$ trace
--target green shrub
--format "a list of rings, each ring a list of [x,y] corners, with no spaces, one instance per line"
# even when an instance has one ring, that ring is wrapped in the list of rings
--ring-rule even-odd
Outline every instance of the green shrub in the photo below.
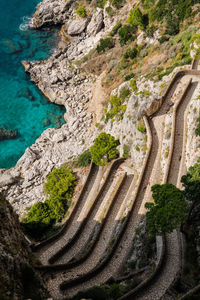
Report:
[[[164,43],[164,42],[169,40],[169,37],[165,35],[161,36],[161,38],[159,40],[160,44]]]
[[[129,73],[131,74],[126,75],[124,79],[124,81],[128,81],[135,76],[134,73]]]
[[[124,26],[120,28],[118,32],[120,44],[121,46],[125,45],[128,41],[134,41],[136,38],[136,34],[135,36],[136,31],[136,27],[135,26],[125,25]]]
[[[109,7],[105,7],[107,8],[105,9],[108,15],[110,16],[114,16],[115,15],[115,11],[113,10],[111,6],[107,6]]]
[[[109,34],[112,38],[114,36],[114,34],[115,36],[118,31],[122,26],[121,22],[119,22],[114,26]]]
[[[84,18],[86,17],[86,11],[84,7],[83,6],[79,6],[76,10],[76,14],[81,17]]]
[[[153,37],[154,34],[156,30],[156,26],[152,25],[153,26],[148,26],[146,30],[146,33],[147,37]]]
[[[122,100],[122,104],[124,102],[126,98],[130,95],[130,90],[126,87],[124,87],[120,92],[120,99]]]
[[[111,108],[106,114],[105,119],[106,123],[109,119],[114,119],[112,118],[117,117],[117,120],[122,120],[125,112],[126,110],[126,105],[123,105],[124,99],[121,98],[116,95],[111,95],[110,98],[110,102]],[[126,90],[123,96],[127,94],[127,92]]]
[[[83,167],[88,166],[91,161],[91,154],[89,150],[84,151],[82,154],[79,155],[78,160],[78,166]]]
[[[141,132],[141,133],[145,133],[146,132],[146,128],[144,126],[140,125],[138,125],[137,128],[137,130]]]
[[[123,5],[125,1],[126,0],[110,0],[111,5],[117,9],[120,9]]]
[[[114,39],[110,37],[111,38],[100,39],[100,44],[98,45],[96,49],[98,53],[103,52],[104,52],[108,49],[110,49],[114,47],[115,43]]]
[[[125,144],[123,146],[123,156],[126,160],[127,159],[130,157],[130,146]]]
[[[130,86],[135,93],[137,90],[137,86],[135,78],[134,80],[133,78],[130,82]]]
[[[196,129],[195,130],[195,134],[199,136],[200,136],[200,116],[197,121],[198,121],[198,125]]]
[[[111,135],[104,132],[103,132],[99,134],[99,135],[95,140],[93,145],[90,149],[91,157],[92,155],[92,160],[96,165],[100,165],[101,166],[106,165],[109,160],[114,158],[119,155],[119,151],[116,149],[119,144],[119,140],[117,140]]]
[[[96,0],[96,3],[97,7],[104,8],[105,4],[106,4],[106,0]]]
[[[141,12],[139,7],[134,8],[136,9],[131,9],[129,13],[129,15],[127,21],[129,25],[139,27],[140,29],[144,29],[145,25],[144,27],[144,21],[143,14]]]
[[[128,48],[125,53],[124,56],[125,60],[126,59],[130,58],[133,59],[137,56],[138,52],[137,48],[135,47],[132,49]]]
[[[55,221],[60,221],[63,217],[69,205],[71,198],[73,195],[74,189],[76,182],[76,178],[69,168],[61,167],[63,168],[54,168],[52,172],[47,176],[47,181],[44,185],[45,191],[50,198],[42,202],[38,202],[33,205],[28,213],[27,217],[23,220],[22,225],[24,231],[33,237],[36,238],[40,237],[46,230],[50,228]]]

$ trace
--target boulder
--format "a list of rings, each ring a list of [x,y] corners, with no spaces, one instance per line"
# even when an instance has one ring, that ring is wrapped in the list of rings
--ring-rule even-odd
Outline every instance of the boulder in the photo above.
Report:
[[[77,19],[70,22],[68,26],[67,33],[70,35],[77,35],[83,32],[85,29],[87,25],[88,21],[88,19],[84,18],[82,19]]]
[[[3,127],[1,128],[0,129],[0,140],[13,139],[17,138],[18,136],[18,131],[16,130],[12,130],[5,128],[7,127]]]
[[[96,12],[93,16],[87,28],[87,32],[88,36],[96,35],[101,29],[103,25],[103,10],[99,8],[98,7]]]

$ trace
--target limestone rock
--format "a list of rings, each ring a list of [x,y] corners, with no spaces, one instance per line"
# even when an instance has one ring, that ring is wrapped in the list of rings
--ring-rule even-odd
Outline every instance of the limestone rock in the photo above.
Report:
[[[87,32],[88,36],[96,35],[101,29],[103,25],[103,10],[99,8],[97,8],[97,10],[95,14],[93,16],[90,22],[87,27]]]
[[[69,24],[67,29],[67,33],[70,35],[77,35],[83,32],[85,29],[87,25],[88,21],[88,19],[84,18],[80,19],[72,20]]]
[[[16,178],[9,174],[4,174],[0,176],[0,187],[7,186],[13,184],[15,181],[16,183]]]

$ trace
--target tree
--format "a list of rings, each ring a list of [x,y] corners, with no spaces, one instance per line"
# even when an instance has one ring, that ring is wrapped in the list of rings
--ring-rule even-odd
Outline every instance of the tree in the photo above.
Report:
[[[45,191],[53,200],[53,198],[57,199],[58,197],[67,200],[71,198],[73,194],[75,185],[76,183],[76,178],[69,168],[64,167],[62,168],[54,168],[52,172],[47,176],[47,181],[44,185]]]
[[[145,204],[147,211],[146,215],[147,223],[147,228],[151,235],[161,235],[166,232],[170,233],[185,221],[188,213],[187,203],[185,202],[184,197],[182,191],[177,188],[172,184],[169,183],[161,185],[157,184],[151,187],[154,203],[149,202]]]
[[[136,26],[140,28],[140,29],[144,29],[144,20],[142,12],[141,12],[139,7],[134,8],[136,9],[131,9],[129,14],[127,22],[132,26]]]
[[[200,159],[198,159],[197,163],[192,166],[188,169],[188,173],[186,175],[182,176],[181,181],[183,185],[184,188],[183,193],[185,200],[189,201],[192,203],[190,207],[190,211],[188,217],[188,222],[190,222],[190,221],[194,207],[200,203]]]
[[[97,165],[102,166],[107,164],[108,160],[115,158],[118,154],[119,156],[119,152],[116,148],[119,144],[119,140],[117,140],[112,136],[111,135],[104,132],[101,132],[98,137],[95,139],[94,144],[90,149],[90,151],[92,158],[93,162]]]

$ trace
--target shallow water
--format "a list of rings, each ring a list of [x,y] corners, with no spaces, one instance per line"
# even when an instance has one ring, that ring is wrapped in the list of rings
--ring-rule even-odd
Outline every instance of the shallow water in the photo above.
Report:
[[[34,11],[36,6],[39,1],[33,0],[0,0],[0,19],[2,20],[0,28],[0,128],[5,126],[9,129],[18,129],[18,137],[15,139],[0,141],[0,168],[8,168],[13,167],[24,152],[27,147],[34,143],[36,139],[46,128],[53,127],[60,127],[64,122],[63,115],[65,112],[65,108],[51,103],[44,97],[33,83],[29,80],[29,76],[25,74],[21,61],[26,60],[43,60],[49,57],[55,46],[58,38],[57,31],[36,31],[28,28],[28,20],[27,16],[31,16]]]

